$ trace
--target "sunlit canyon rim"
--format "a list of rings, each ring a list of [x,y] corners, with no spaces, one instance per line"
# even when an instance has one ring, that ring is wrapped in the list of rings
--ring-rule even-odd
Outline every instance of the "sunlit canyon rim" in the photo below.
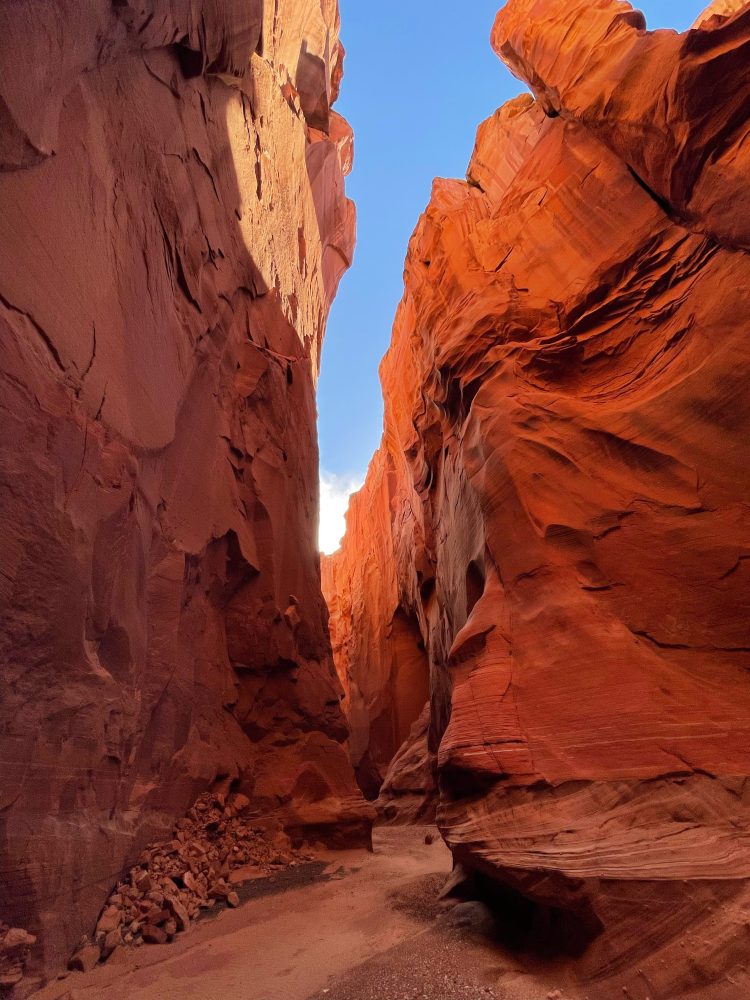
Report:
[[[455,862],[454,890],[486,900],[513,926],[515,947],[563,960],[588,1000],[745,1000],[750,919],[750,476],[747,444],[750,428],[750,2],[717,0],[688,33],[646,32],[643,16],[621,0],[508,0],[491,33],[494,50],[530,89],[482,123],[466,180],[438,180],[408,248],[403,296],[382,370],[384,439],[352,504],[342,549],[321,563],[315,542],[319,495],[314,393],[328,310],[354,250],[355,212],[343,188],[354,157],[351,128],[333,109],[344,72],[337,0],[24,0],[0,5],[0,992],[21,998],[68,965],[85,971],[127,946],[179,937],[203,908],[237,904],[233,854],[263,874],[312,846],[368,847],[374,818],[388,824],[437,823]]]

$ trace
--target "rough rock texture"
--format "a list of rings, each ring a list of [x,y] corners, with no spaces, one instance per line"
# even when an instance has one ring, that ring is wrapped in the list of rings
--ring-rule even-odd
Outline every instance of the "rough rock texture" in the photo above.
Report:
[[[391,762],[384,779],[375,804],[381,823],[398,825],[435,823],[438,801],[435,755],[429,749],[430,707],[428,702],[402,745]]]
[[[0,988],[3,992],[8,991],[22,980],[31,949],[36,942],[36,938],[22,928],[11,928],[4,924],[0,923]]]
[[[368,798],[376,798],[393,757],[409,735],[412,724],[418,719],[429,696],[429,666],[420,624],[411,607],[399,601],[398,561],[394,557],[391,525],[394,514],[392,491],[396,483],[391,456],[383,449],[372,460],[364,490],[352,497],[347,515],[349,538],[356,537],[359,544],[348,544],[333,556],[321,556],[323,591],[329,606],[331,639],[336,667],[346,693],[343,705],[351,726],[350,752],[359,783]]]
[[[59,967],[94,920],[114,882],[147,842],[165,833],[215,778],[225,775],[296,836],[367,840],[370,814],[350,774],[340,688],[331,662],[316,550],[317,470],[314,388],[325,319],[354,242],[354,209],[344,196],[344,171],[352,164],[351,130],[331,108],[343,73],[336,0],[58,0],[0,4],[0,880],[0,920],[38,936],[37,966]]]
[[[408,250],[403,298],[381,374],[386,408],[384,438],[363,490],[353,501],[345,544],[327,574],[356,596],[346,607],[332,601],[337,657],[352,689],[390,676],[389,624],[399,615],[416,622],[430,662],[430,749],[439,751],[440,825],[457,861],[487,880],[537,945],[573,951],[589,997],[745,997],[750,861],[750,478],[746,447],[750,434],[750,3],[685,34],[646,31],[642,15],[618,0],[511,0],[497,17],[494,47],[535,93],[512,101],[481,126],[467,182],[438,180]]]
[[[723,18],[728,17],[741,10],[746,6],[746,0],[714,0],[714,2],[706,8],[696,20],[693,25],[694,28],[704,26],[707,21],[714,16],[718,16]]]
[[[188,814],[177,822],[170,838],[148,847],[139,857],[138,862],[116,886],[99,917],[92,940],[86,939],[76,951],[69,964],[70,969],[81,969],[109,959],[118,947],[163,942],[190,930],[191,922],[218,905],[239,906],[239,897],[234,887],[249,880],[268,877],[282,867],[297,864],[304,856],[294,849],[289,838],[274,821],[252,807],[249,799],[241,793],[228,794],[230,783],[226,778],[218,787],[201,795]]]

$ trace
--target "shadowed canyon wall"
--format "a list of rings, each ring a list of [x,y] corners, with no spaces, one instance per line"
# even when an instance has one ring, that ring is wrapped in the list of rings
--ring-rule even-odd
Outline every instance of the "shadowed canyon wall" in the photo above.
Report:
[[[233,777],[259,810],[298,836],[345,842],[368,841],[370,812],[356,787],[345,746],[347,728],[331,658],[315,540],[318,508],[315,385],[325,321],[339,278],[351,261],[356,216],[343,188],[352,153],[352,131],[332,109],[343,71],[336,0],[86,0],[29,0],[0,8],[0,710],[0,920],[37,935],[36,966],[59,967],[94,920],[117,875],[218,777]]]
[[[408,248],[404,295],[381,371],[385,408],[384,436],[361,492],[352,499],[344,545],[325,568],[337,669],[367,711],[349,703],[357,753],[386,761],[374,724],[395,694],[397,620],[412,622],[429,671],[430,711],[394,763],[379,804],[396,816],[402,796],[412,816],[416,776],[436,758],[440,827],[457,860],[514,914],[525,944],[571,952],[591,998],[626,994],[635,1000],[690,996],[740,999],[747,994],[747,914],[750,907],[750,477],[747,442],[750,438],[750,3],[716,3],[688,33],[648,32],[641,14],[617,0],[510,0],[498,16],[491,39],[498,54],[534,92],[510,101],[481,126],[466,181],[438,180]]]

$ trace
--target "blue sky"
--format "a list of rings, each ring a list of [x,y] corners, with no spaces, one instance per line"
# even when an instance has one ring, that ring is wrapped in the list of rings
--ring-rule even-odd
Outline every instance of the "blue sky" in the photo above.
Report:
[[[429,198],[434,176],[464,177],[478,125],[500,105],[524,89],[491,51],[488,36],[501,0],[463,0],[457,17],[455,0],[341,0],[342,39],[347,50],[344,84],[337,108],[352,124],[355,132],[355,168],[348,182],[348,193],[358,208],[358,241],[354,264],[343,280],[331,314],[323,352],[318,401],[321,460],[321,548],[331,550],[342,533],[347,494],[361,484],[370,458],[379,443],[382,426],[382,400],[377,368],[390,340],[392,321],[403,290],[403,266],[408,240]],[[650,27],[687,28],[710,0],[650,0],[640,4]]]

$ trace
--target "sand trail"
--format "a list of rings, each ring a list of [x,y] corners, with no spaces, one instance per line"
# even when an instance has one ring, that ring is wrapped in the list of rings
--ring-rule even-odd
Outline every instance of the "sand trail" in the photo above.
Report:
[[[422,921],[388,905],[388,896],[407,882],[432,875],[447,876],[451,867],[450,855],[440,838],[427,846],[424,828],[386,829],[376,832],[374,854],[358,851],[332,854],[326,870],[307,884],[253,898],[236,910],[223,910],[217,917],[201,921],[172,944],[120,951],[111,961],[88,974],[75,973],[35,994],[35,1000],[202,1000],[304,1000],[325,987],[330,979],[426,930]]]

